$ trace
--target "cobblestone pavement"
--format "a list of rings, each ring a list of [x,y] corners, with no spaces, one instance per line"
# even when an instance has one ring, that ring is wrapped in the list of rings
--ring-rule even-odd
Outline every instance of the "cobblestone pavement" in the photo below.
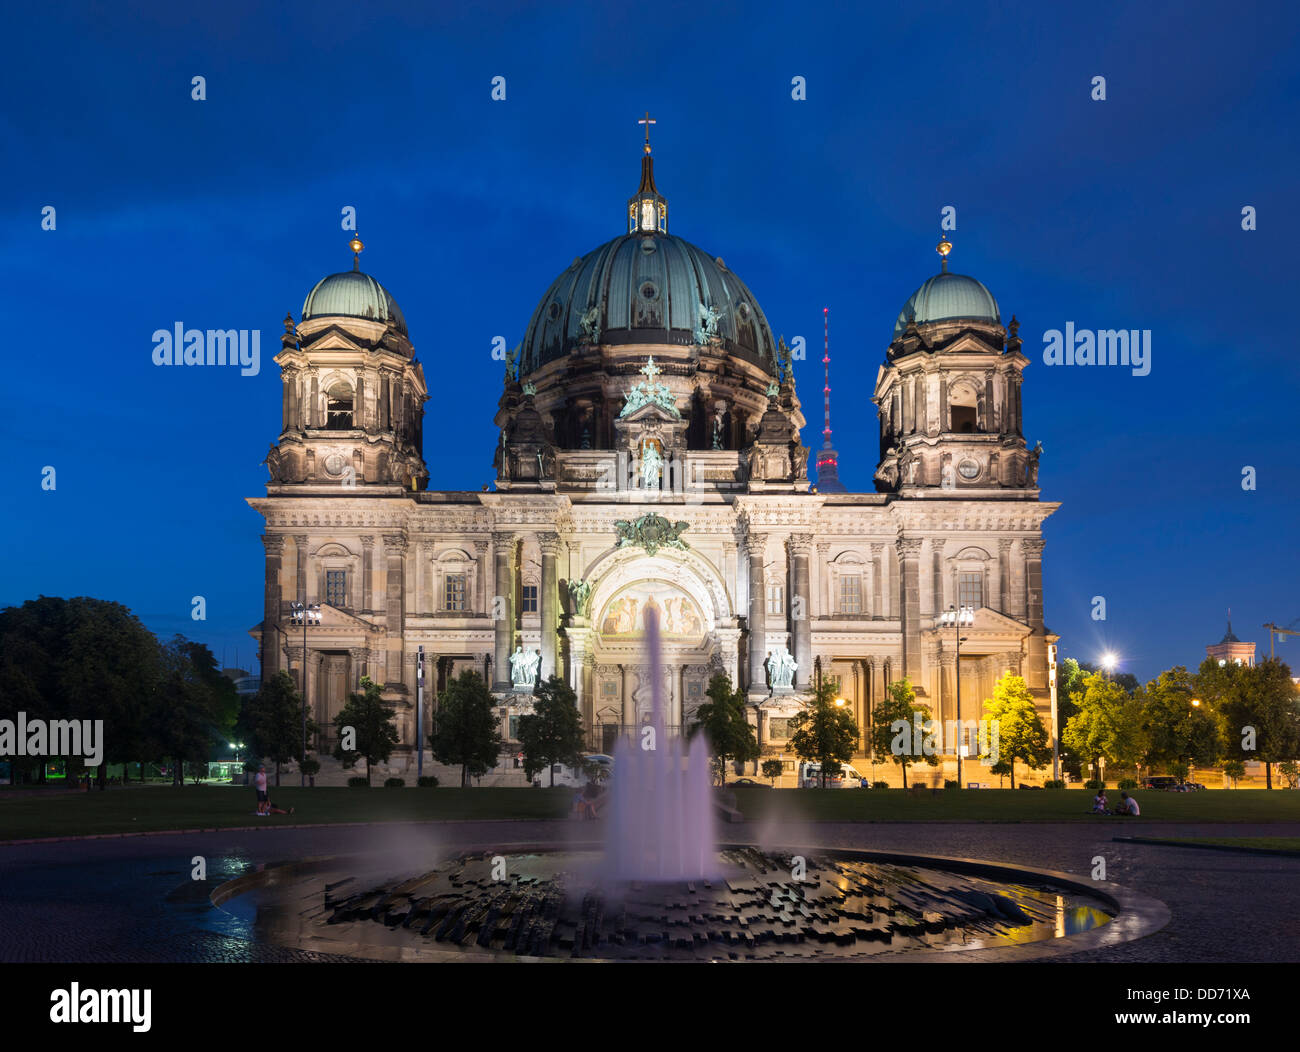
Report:
[[[230,832],[0,847],[0,961],[113,962],[261,962],[338,961],[348,959],[265,945],[249,939],[249,924],[235,912],[211,908],[207,896],[215,884],[264,865],[316,856],[360,853],[400,869],[426,864],[441,851],[459,846],[489,848],[523,844],[565,846],[572,838],[598,836],[600,828],[560,822],[483,822]],[[767,845],[873,848],[965,857],[1089,875],[1098,856],[1105,859],[1107,879],[1163,900],[1173,913],[1169,926],[1151,936],[1115,947],[1061,957],[1063,961],[1186,962],[1300,961],[1300,860],[1113,842],[1112,836],[1300,835],[1299,824],[1239,825],[1177,825],[1128,821],[1119,824],[823,823],[793,826],[743,824],[725,827],[723,839]],[[207,881],[191,880],[196,855],[206,862]]]

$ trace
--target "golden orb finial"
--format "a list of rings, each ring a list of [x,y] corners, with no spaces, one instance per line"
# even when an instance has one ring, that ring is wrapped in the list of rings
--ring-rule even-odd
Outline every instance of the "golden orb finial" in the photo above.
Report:
[[[360,238],[354,234],[353,238],[348,242],[349,248],[354,252],[354,270],[359,271],[359,253],[364,250],[364,244]]]
[[[953,247],[950,241],[942,234],[941,239],[936,248],[937,253],[941,256],[942,264],[942,271],[946,273],[947,265],[947,258]]]

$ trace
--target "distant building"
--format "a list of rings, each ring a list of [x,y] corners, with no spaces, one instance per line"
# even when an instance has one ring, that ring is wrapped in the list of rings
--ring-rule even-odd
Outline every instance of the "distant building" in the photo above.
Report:
[[[1252,642],[1243,642],[1234,635],[1229,618],[1224,636],[1217,644],[1207,645],[1206,652],[1208,657],[1217,660],[1220,665],[1231,663],[1242,664],[1248,667],[1253,667],[1256,661],[1256,644]]]

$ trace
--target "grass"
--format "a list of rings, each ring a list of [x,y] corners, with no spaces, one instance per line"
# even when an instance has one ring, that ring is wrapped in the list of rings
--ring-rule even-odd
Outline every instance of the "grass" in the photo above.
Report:
[[[274,787],[270,795],[279,806],[297,808],[295,816],[255,817],[253,791],[240,787],[214,786],[184,787],[119,787],[91,794],[0,796],[0,840],[128,832],[354,822],[515,819],[548,820],[567,818],[572,804],[572,789],[489,788],[389,789],[377,786],[370,789]],[[1043,823],[1050,822],[1105,823],[1119,834],[1128,828],[1126,820],[1090,815],[1092,790],[951,790],[913,795],[900,790],[778,790],[753,788],[736,790],[737,804],[748,820],[892,822],[959,821]],[[1138,792],[1144,822],[1270,823],[1300,821],[1300,791],[1223,790],[1184,794]]]

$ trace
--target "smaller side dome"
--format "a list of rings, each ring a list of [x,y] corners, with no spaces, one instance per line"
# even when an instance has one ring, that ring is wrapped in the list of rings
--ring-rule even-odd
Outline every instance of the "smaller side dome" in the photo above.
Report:
[[[918,288],[906,302],[896,321],[892,337],[897,340],[906,329],[910,318],[914,316],[917,324],[956,320],[969,320],[1000,325],[1000,315],[998,305],[991,292],[976,278],[944,271],[930,278]]]
[[[383,323],[391,322],[402,335],[408,335],[404,316],[390,293],[374,278],[358,270],[330,274],[318,282],[305,299],[301,316],[304,321],[314,317],[335,316],[362,318]]]

